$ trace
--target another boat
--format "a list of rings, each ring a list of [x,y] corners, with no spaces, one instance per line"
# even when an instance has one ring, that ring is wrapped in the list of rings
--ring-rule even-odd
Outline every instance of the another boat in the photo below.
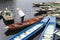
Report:
[[[60,40],[60,29],[58,29],[54,32],[55,36],[55,40]]]
[[[44,16],[37,16],[39,17],[32,18],[25,21],[24,22],[23,24],[19,22],[19,23],[12,24],[7,26],[6,28],[9,30],[20,29],[22,29],[38,21],[44,18]]]
[[[36,2],[32,4],[34,5],[34,7],[46,6],[51,6],[47,3],[43,2],[38,3],[40,2]]]
[[[38,3],[40,2],[38,2],[36,2],[32,4],[36,7],[44,6],[48,6],[43,2]]]
[[[9,11],[7,7],[2,13],[4,23],[7,25],[15,23],[14,22],[14,16],[13,14],[10,10]]]
[[[41,21],[39,21],[36,23],[35,23],[32,25],[28,27],[16,34],[9,38],[9,40],[27,40],[28,38],[32,36],[44,27],[49,20],[49,16],[44,17]],[[30,40],[32,40],[31,38]]]
[[[56,20],[56,24],[58,29],[60,29],[60,18],[59,16]]]
[[[55,40],[54,35],[54,33],[56,29],[56,17],[50,17],[50,19],[44,30],[41,34],[39,40]]]

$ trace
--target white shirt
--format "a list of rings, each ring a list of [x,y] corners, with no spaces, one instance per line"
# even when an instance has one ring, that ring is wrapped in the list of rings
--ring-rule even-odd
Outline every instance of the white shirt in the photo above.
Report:
[[[25,15],[23,11],[21,10],[19,10],[18,13],[20,17],[23,17]]]

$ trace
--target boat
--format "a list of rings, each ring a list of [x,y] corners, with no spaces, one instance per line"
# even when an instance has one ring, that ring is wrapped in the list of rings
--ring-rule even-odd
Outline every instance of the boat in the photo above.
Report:
[[[38,3],[40,2],[36,2],[32,4],[34,5],[34,7],[46,6],[50,6],[48,5],[47,5],[43,2]]]
[[[60,29],[60,17],[57,17],[56,20],[56,24],[58,29]]]
[[[26,40],[33,35],[43,28],[49,20],[49,17],[47,16],[45,17],[40,21],[39,21],[36,23],[28,27],[16,34],[9,38],[9,40]]]
[[[38,3],[40,2],[37,2],[33,3],[34,7],[38,7],[45,6],[51,6],[47,3],[43,2]]]
[[[54,16],[52,17],[50,17],[50,19],[46,26],[44,30],[41,34],[39,40],[55,40],[54,35],[54,33],[56,29],[56,17]]]
[[[47,11],[41,10],[39,12],[34,14],[34,16],[37,16],[42,15],[47,13]]]
[[[55,34],[55,38],[56,40],[60,40],[60,30],[58,29],[53,33]]]
[[[8,24],[6,28],[9,30],[20,29],[22,29],[38,21],[44,18],[44,16],[37,16],[39,17],[32,18],[24,21],[23,24],[20,22],[9,25]]]
[[[32,4],[36,7],[39,7],[40,5],[40,3],[36,2]]]
[[[8,8],[6,8],[2,13],[4,24],[5,22],[5,25],[13,24],[14,22],[14,16],[12,12],[13,11],[8,10]]]
[[[47,12],[48,14],[54,14],[55,15],[56,13],[60,13],[60,2],[47,2],[47,3],[43,3],[42,1],[41,6],[39,2],[36,3],[33,3],[33,5],[37,6],[36,5],[40,5],[40,6],[38,10],[36,10],[38,12],[35,14],[35,16],[38,16],[38,15],[45,14],[46,13],[46,10],[45,9],[48,8],[48,12]],[[42,9],[40,10],[40,9]],[[43,4],[44,4],[44,5]],[[43,6],[42,5],[43,5]],[[41,11],[42,10],[42,11]]]

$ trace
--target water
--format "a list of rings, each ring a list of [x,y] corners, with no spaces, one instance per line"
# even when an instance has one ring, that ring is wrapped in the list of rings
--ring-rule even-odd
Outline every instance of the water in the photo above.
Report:
[[[31,3],[36,2],[49,2],[60,1],[60,0],[9,0],[4,2],[4,0],[0,0],[0,10],[4,10],[6,7],[12,11],[13,11],[13,12],[15,16],[15,23],[18,22],[20,22],[20,19],[16,10],[17,7],[21,8],[24,12],[26,14],[25,19],[26,20],[30,18],[34,17],[35,11],[34,7],[33,9],[33,4]],[[0,26],[1,24],[0,29],[0,40],[9,40],[7,39],[11,36],[7,36],[3,33],[7,31],[8,30],[3,28],[5,27],[3,20],[0,20]]]
[[[34,17],[35,12],[34,14],[35,10],[32,6],[34,5],[31,3],[36,2],[49,2],[60,1],[58,0],[8,0],[10,1],[5,1],[4,3],[4,1],[0,3],[0,9],[5,9],[7,6],[8,9],[13,10],[13,12],[15,16],[15,22],[20,22],[16,20],[16,19],[20,20],[21,19],[16,17],[18,17],[18,13],[16,11],[17,6],[18,7],[22,9],[26,15],[25,18],[25,19],[29,19],[29,18]],[[28,17],[28,16],[29,16],[30,17]]]

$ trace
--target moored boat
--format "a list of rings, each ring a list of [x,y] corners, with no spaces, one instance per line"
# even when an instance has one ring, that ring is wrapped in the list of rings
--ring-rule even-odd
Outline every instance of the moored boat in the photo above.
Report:
[[[23,24],[19,22],[20,23],[10,24],[12,25],[7,25],[6,29],[7,28],[9,30],[19,29],[23,29],[24,28],[40,20],[43,18],[44,18],[44,16],[40,16],[38,17],[32,18],[25,21],[24,22]]]
[[[56,17],[51,17],[49,21],[44,30],[41,34],[39,40],[54,40],[55,38],[54,37],[54,33],[56,29]]]

